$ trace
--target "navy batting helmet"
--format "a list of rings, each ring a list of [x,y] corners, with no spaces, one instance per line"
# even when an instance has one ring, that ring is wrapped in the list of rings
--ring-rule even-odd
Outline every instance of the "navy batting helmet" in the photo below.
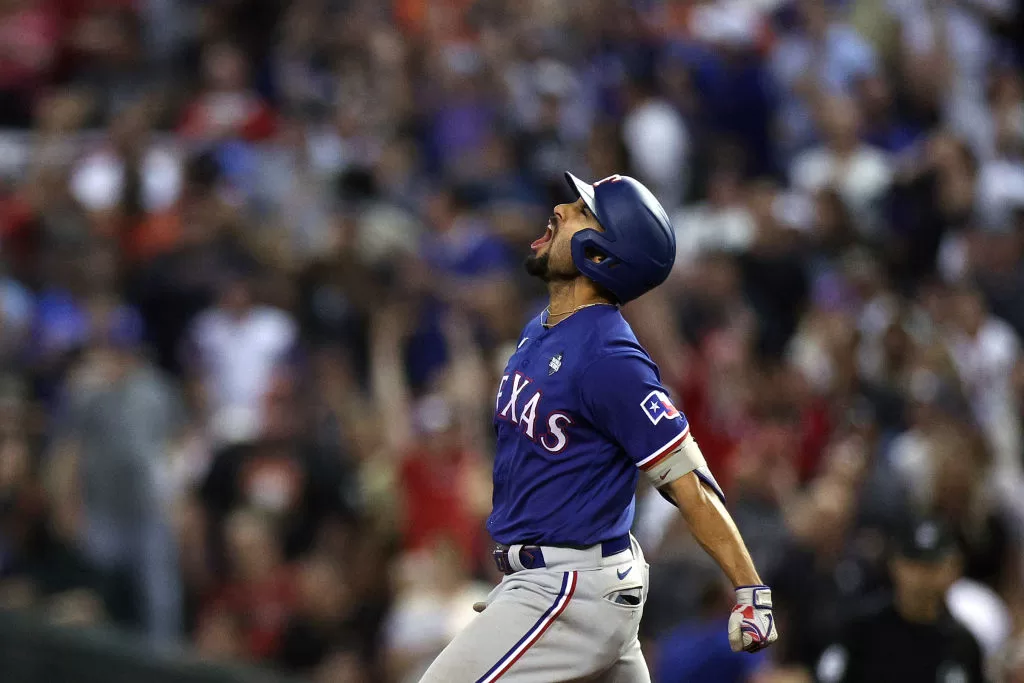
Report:
[[[672,269],[676,254],[675,232],[662,205],[642,183],[628,176],[612,175],[591,185],[566,172],[566,180],[603,227],[604,232],[588,229],[577,232],[572,239],[572,256],[574,264],[580,272],[612,293],[621,304],[631,301],[664,282]],[[598,264],[586,257],[588,251],[605,257]]]

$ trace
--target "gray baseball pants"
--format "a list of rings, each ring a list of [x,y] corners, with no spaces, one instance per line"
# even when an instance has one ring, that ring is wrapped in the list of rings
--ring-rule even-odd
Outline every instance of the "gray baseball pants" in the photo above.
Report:
[[[636,540],[632,539],[631,548],[610,557],[601,557],[600,546],[582,550],[542,547],[546,567],[510,573],[488,596],[485,610],[445,648],[425,673],[420,683],[491,683],[500,679],[503,683],[559,683],[577,681],[608,683],[650,683],[650,676],[639,645],[638,630],[648,591],[649,567]]]

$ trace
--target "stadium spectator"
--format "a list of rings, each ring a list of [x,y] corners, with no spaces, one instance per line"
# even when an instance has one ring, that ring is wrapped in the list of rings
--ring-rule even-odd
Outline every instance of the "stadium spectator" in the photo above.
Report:
[[[33,109],[52,75],[56,62],[60,37],[60,21],[53,7],[44,0],[28,0],[24,2],[7,2],[0,10],[0,43],[3,47],[0,56],[0,108],[3,125],[28,128],[33,118]]]
[[[278,124],[275,114],[266,102],[250,86],[249,65],[244,54],[237,46],[227,42],[210,45],[204,52],[202,62],[204,89],[185,110],[179,124],[181,135],[207,142],[224,142],[238,140],[253,142],[267,139],[273,134]]]
[[[240,648],[244,657],[260,660],[270,660],[279,655],[288,621],[296,609],[298,590],[295,568],[286,565],[271,521],[256,511],[237,509],[225,521],[224,535],[229,556],[227,575],[210,599],[199,621],[199,630],[208,640],[212,654],[222,654],[236,636],[241,639]]]
[[[470,579],[464,562],[454,547],[443,539],[439,539],[433,545],[418,552],[404,555],[400,570],[400,583],[394,607],[385,628],[385,649],[389,674],[396,681],[417,681],[434,658],[447,643],[475,614],[473,605],[484,600],[490,590],[486,585]]]
[[[218,442],[225,445],[250,440],[260,434],[260,425],[266,418],[261,411],[275,374],[283,371],[297,340],[295,323],[286,312],[254,303],[253,283],[244,275],[222,272],[216,306],[198,314],[191,328],[188,343],[195,355],[189,359],[191,373],[195,376],[197,400],[204,406],[206,422],[211,433]]]
[[[817,665],[817,677],[825,682],[898,681],[953,676],[965,681],[985,681],[985,674],[981,650],[973,636],[947,612],[943,595],[955,579],[958,570],[955,544],[938,522],[926,520],[911,525],[890,563],[894,587],[893,599],[856,620],[823,653]]]
[[[891,183],[892,170],[889,162],[881,150],[860,142],[861,116],[856,104],[850,97],[824,97],[819,107],[820,126],[825,142],[823,146],[806,151],[796,156],[789,175],[795,187],[811,194],[827,188],[834,188],[842,198],[847,208],[854,216],[855,224],[864,237],[870,238],[878,229],[878,204]]]
[[[789,5],[795,8],[792,27],[781,35],[773,50],[772,67],[776,81],[786,94],[781,112],[782,150],[789,153],[813,140],[814,131],[813,115],[824,98],[851,94],[859,78],[873,75],[878,67],[876,55],[870,45],[850,26],[841,20],[836,9],[828,4],[809,0],[799,0]]]
[[[108,302],[92,302],[89,342],[83,357],[71,371],[63,391],[65,405],[52,458],[58,458],[77,473],[78,484],[64,493],[82,505],[70,513],[76,516],[77,539],[88,562],[105,575],[110,592],[105,597],[113,617],[142,627],[156,643],[165,644],[179,637],[182,627],[182,594],[171,525],[166,476],[168,449],[180,435],[182,415],[174,390],[139,352],[142,330],[137,312]]]

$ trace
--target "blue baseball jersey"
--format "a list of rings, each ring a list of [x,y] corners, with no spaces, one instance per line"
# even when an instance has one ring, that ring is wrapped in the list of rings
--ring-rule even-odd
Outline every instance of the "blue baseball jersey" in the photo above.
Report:
[[[674,407],[660,381],[659,371],[616,306],[599,305],[583,308],[552,328],[543,327],[543,313],[528,324],[503,373],[496,395],[494,422],[497,437],[494,470],[493,510],[486,525],[493,538],[500,543],[588,546],[628,533],[634,520],[635,495],[640,469],[649,469],[674,451],[690,431],[685,417]]]

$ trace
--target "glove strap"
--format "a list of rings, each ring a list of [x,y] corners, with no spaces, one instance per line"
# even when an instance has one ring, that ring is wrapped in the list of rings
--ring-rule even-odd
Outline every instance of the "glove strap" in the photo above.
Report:
[[[747,605],[751,605],[758,609],[772,609],[772,599],[771,590],[768,586],[762,585],[757,585],[753,586],[741,586],[736,588],[737,603]]]

